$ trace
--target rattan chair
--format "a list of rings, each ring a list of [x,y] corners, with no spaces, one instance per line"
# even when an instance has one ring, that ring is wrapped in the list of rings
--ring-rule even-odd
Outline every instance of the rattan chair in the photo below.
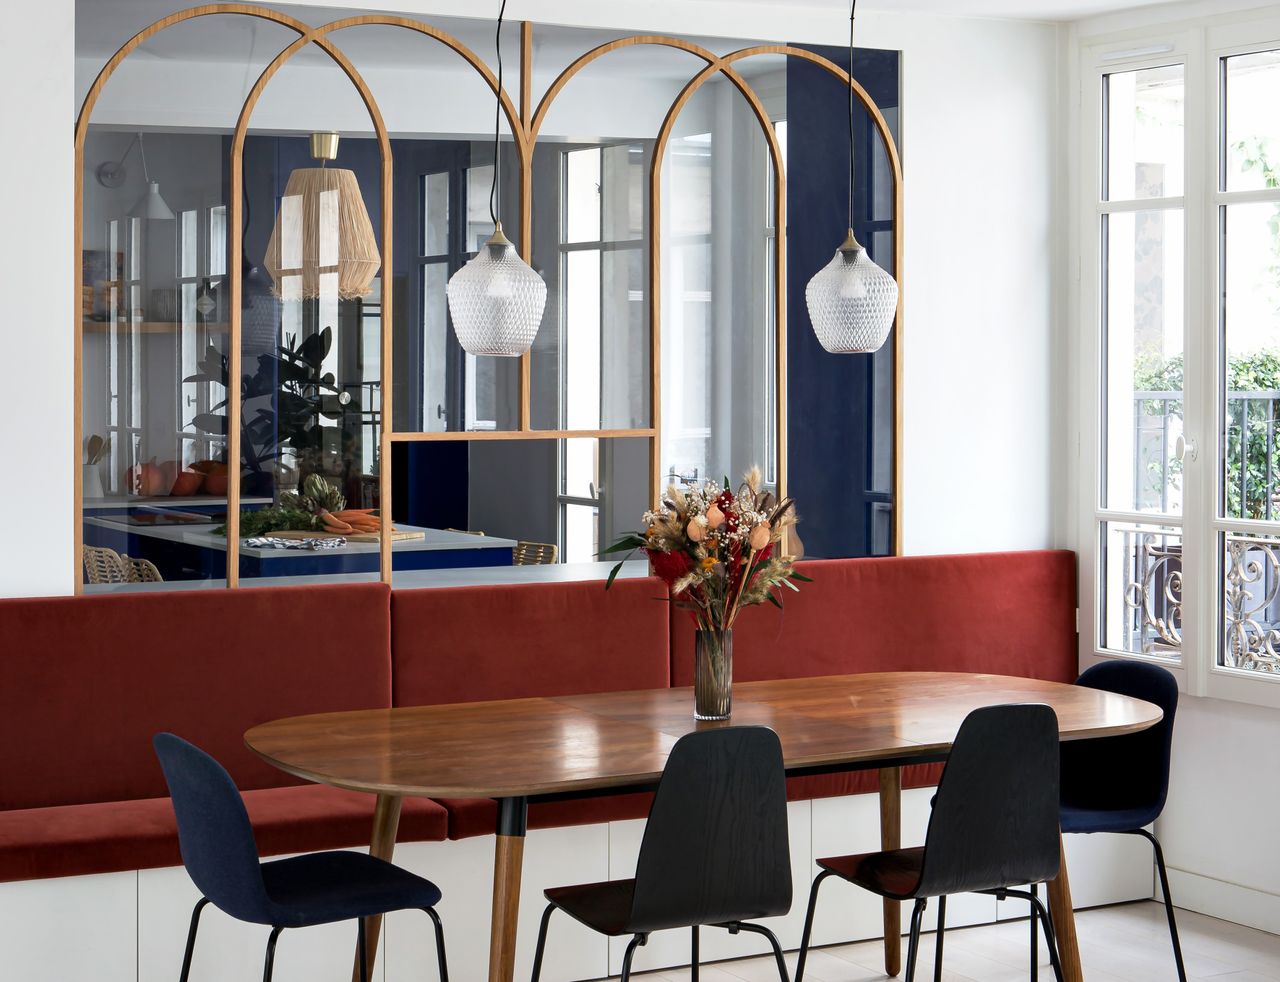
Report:
[[[98,584],[148,582],[163,582],[163,578],[156,566],[148,560],[132,558],[105,547],[94,547],[86,545],[83,549],[83,558],[87,584]]]
[[[554,544],[519,541],[513,551],[513,564],[519,566],[556,564],[558,557],[558,547]]]

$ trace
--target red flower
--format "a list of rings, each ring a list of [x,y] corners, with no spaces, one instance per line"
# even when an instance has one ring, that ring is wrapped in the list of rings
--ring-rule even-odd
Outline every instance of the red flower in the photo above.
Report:
[[[654,574],[664,581],[669,587],[691,570],[691,563],[688,555],[683,552],[663,552],[659,550],[646,550],[651,562]]]

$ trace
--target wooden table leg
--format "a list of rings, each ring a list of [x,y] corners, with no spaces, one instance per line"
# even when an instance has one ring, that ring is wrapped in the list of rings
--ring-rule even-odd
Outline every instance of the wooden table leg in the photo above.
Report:
[[[370,848],[370,855],[388,861],[392,860],[403,800],[398,796],[379,794],[376,801]],[[366,919],[366,959],[369,979],[373,979],[382,917],[371,917]],[[360,968],[357,954],[353,970],[353,982],[360,982]]]
[[[1083,977],[1064,847],[1060,845],[1061,854],[1060,871],[1057,878],[1048,883],[1048,896],[1051,916],[1065,982],[1082,982]]]
[[[901,845],[901,767],[890,767],[879,769],[880,797],[881,849],[886,850],[898,849]],[[901,970],[901,905],[899,901],[884,899],[883,904],[884,952],[885,971],[888,976],[897,976]]]
[[[527,826],[527,800],[523,798],[498,799],[499,809],[495,851],[489,972],[489,982],[513,982],[524,842]]]

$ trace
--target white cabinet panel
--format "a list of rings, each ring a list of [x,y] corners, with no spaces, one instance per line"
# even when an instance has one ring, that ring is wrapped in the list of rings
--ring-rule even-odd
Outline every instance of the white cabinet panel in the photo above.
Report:
[[[135,982],[137,975],[137,872],[127,872],[0,884],[0,933],[5,938],[4,977],[25,982],[71,982],[85,979],[94,982]]]

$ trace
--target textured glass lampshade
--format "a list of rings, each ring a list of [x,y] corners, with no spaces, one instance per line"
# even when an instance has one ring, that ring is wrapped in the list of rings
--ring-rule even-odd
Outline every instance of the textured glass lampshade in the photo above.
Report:
[[[152,220],[171,220],[175,218],[175,214],[160,194],[159,182],[149,180],[147,189],[129,212],[129,216]]]
[[[806,300],[815,334],[825,350],[831,353],[865,353],[877,351],[884,343],[892,327],[897,311],[898,287],[893,277],[873,262],[851,232],[831,262],[812,278],[806,287]]]
[[[448,304],[456,335],[463,349],[472,355],[498,357],[519,357],[530,349],[541,322],[547,296],[547,284],[521,257],[497,224],[494,234],[476,256],[451,278],[447,287]]]

